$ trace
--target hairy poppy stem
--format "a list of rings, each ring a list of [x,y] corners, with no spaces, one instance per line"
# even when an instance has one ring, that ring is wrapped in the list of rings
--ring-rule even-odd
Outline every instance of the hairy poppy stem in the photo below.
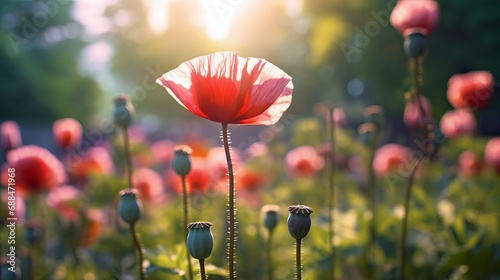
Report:
[[[335,168],[335,146],[336,148],[335,140],[335,136],[334,109],[335,108],[331,107],[328,112],[329,132],[328,137],[328,141],[330,145],[330,153],[327,158],[327,163],[330,168],[327,168],[328,184],[328,194],[327,198],[328,210],[328,244],[331,251],[331,258],[330,262],[331,268],[329,271],[329,279],[333,280],[335,276],[335,248],[333,243],[334,233],[334,228],[333,213],[335,206],[335,188],[334,184]]]
[[[131,223],[130,226],[130,228],[134,243],[138,252],[139,260],[139,270],[140,268],[139,277],[140,275],[139,279],[141,280],[144,280],[145,278],[144,270],[143,266],[144,254],[141,244],[139,242],[135,228],[135,223]]]
[[[297,280],[301,280],[302,279],[301,270],[301,245],[302,239],[296,239],[296,277]]]
[[[206,280],[207,279],[206,276],[205,268],[204,259],[199,259],[200,269],[201,278],[202,280]]]
[[[228,217],[228,223],[229,221],[228,230],[229,235],[228,240],[228,249],[229,275],[229,279],[236,279],[235,264],[234,258],[235,256],[235,233],[236,229],[235,214],[235,204],[234,181],[234,174],[229,145],[230,144],[228,132],[228,124],[222,123],[222,136],[223,144],[227,162],[229,182],[229,189],[228,198],[229,202]]]
[[[187,226],[189,219],[189,201],[187,191],[186,180],[186,176],[181,176],[183,193],[183,197],[184,217],[184,221],[183,225],[184,229],[184,234],[185,238],[186,238],[188,234],[188,230]],[[185,243],[186,247],[186,258],[188,267],[189,279],[193,280],[193,273],[190,256],[187,245],[187,242]]]

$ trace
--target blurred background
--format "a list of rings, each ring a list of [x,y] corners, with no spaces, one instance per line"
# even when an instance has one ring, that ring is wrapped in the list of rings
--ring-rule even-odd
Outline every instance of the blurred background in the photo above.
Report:
[[[0,5],[0,121],[12,119],[20,123],[25,144],[35,143],[49,146],[52,141],[50,127],[54,120],[64,117],[75,117],[86,127],[102,127],[109,123],[113,97],[119,94],[129,94],[138,113],[138,121],[149,133],[161,136],[175,123],[191,121],[195,118],[173,100],[162,87],[155,84],[156,78],[187,60],[217,51],[236,50],[242,56],[264,58],[283,69],[293,77],[295,87],[292,105],[288,112],[292,116],[314,115],[317,104],[322,103],[344,108],[351,127],[363,122],[362,110],[368,105],[377,104],[386,109],[389,135],[401,135],[405,129],[402,120],[405,101],[404,94],[410,87],[409,73],[402,45],[403,37],[389,24],[389,15],[397,1],[385,0],[181,0],[3,0]],[[446,99],[447,80],[454,74],[477,70],[489,70],[498,80],[500,76],[500,38],[498,34],[500,1],[440,0],[441,16],[437,29],[430,38],[430,51],[424,62],[423,93],[431,100],[433,116],[437,121],[451,107]],[[500,98],[497,90],[491,103],[478,115],[478,135],[496,135],[500,130],[500,112]]]

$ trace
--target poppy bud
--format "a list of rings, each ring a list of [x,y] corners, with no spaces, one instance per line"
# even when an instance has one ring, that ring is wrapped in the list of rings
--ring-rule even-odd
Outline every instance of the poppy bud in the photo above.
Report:
[[[272,232],[277,225],[279,220],[279,210],[280,210],[279,206],[275,205],[265,205],[262,207],[262,211],[264,214],[264,218],[263,222],[265,227],[271,232]]]
[[[415,58],[423,56],[426,52],[428,47],[428,41],[427,37],[423,34],[419,33],[413,33],[406,37],[404,41],[404,46],[405,54],[410,58]]]
[[[379,127],[383,126],[384,120],[384,112],[383,108],[377,105],[373,105],[365,108],[364,115],[366,119],[366,122],[370,122],[373,123]]]
[[[113,116],[115,124],[119,125],[123,128],[125,128],[129,127],[132,122],[132,120],[135,116],[135,110],[128,97],[126,96],[117,96],[113,101],[114,103]]]
[[[142,210],[142,204],[138,197],[138,191],[134,189],[125,189],[119,192],[120,200],[119,204],[118,209],[119,214],[122,220],[130,224],[133,224],[139,220]]]
[[[303,239],[308,233],[310,229],[311,225],[311,221],[310,214],[314,211],[310,207],[303,205],[293,205],[288,207],[288,210],[290,213],[287,221],[288,225],[288,229],[291,236],[296,239]]]
[[[190,155],[192,151],[192,150],[189,146],[183,145],[179,145],[174,147],[174,152],[175,150],[174,157],[172,162],[172,166],[174,170],[177,174],[181,176],[185,176],[189,173],[191,169]]]
[[[209,257],[212,251],[213,245],[213,236],[210,228],[213,224],[209,222],[198,221],[200,222],[193,222],[188,224],[187,227],[189,231],[187,238],[187,243],[188,251],[192,257],[199,260],[203,260]]]

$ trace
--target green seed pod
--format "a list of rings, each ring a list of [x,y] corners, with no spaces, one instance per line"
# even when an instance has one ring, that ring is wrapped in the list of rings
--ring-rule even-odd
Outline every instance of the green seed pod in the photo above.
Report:
[[[194,222],[187,225],[189,232],[187,238],[187,244],[188,250],[191,256],[196,259],[203,260],[209,257],[212,251],[213,245],[213,236],[210,228],[213,224],[209,222],[198,221],[200,222]]]
[[[130,126],[134,117],[135,117],[135,110],[128,97],[129,96],[118,96],[113,100],[114,104],[113,113],[113,117],[115,124],[122,127],[122,128],[126,128]]]
[[[179,145],[174,147],[174,157],[172,161],[172,165],[173,169],[177,174],[181,176],[185,176],[190,172],[191,168],[190,155],[192,151],[192,150],[189,146],[183,145]]]
[[[262,212],[264,215],[263,222],[265,227],[271,232],[272,232],[277,225],[279,220],[279,213],[280,207],[276,205],[264,205],[262,208]]]
[[[364,114],[366,121],[366,122],[370,122],[375,124],[378,128],[382,126],[384,123],[384,112],[383,108],[377,105],[372,105],[365,108]]]
[[[296,239],[303,239],[308,233],[310,229],[311,225],[311,221],[310,214],[314,211],[310,207],[303,205],[293,205],[288,207],[288,210],[290,213],[287,221],[288,225],[288,229],[291,236]]]
[[[417,58],[423,56],[424,56],[427,51],[428,47],[428,41],[427,37],[423,34],[419,33],[414,33],[406,37],[404,41],[404,46],[405,54],[406,54],[408,58]]]
[[[369,123],[365,123],[361,124],[358,128],[358,134],[360,141],[364,144],[368,146],[372,144],[375,138],[375,135],[377,131],[377,126],[370,122]]]
[[[118,207],[118,211],[120,216],[122,220],[130,224],[133,224],[138,221],[141,215],[142,209],[142,204],[138,197],[138,191],[134,189],[125,189],[120,192],[120,201]]]

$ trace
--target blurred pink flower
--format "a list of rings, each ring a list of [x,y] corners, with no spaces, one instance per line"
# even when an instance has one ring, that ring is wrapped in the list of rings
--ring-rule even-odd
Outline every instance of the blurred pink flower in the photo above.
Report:
[[[485,151],[484,154],[486,163],[490,166],[495,169],[497,173],[500,173],[500,137],[496,137],[489,140],[485,147]]]
[[[475,133],[476,125],[476,121],[474,116],[469,110],[463,109],[456,109],[458,110],[449,111],[443,115],[440,121],[440,127],[441,131],[446,138],[451,139],[459,137],[459,136],[472,135]]]
[[[81,236],[79,244],[81,246],[87,246],[94,242],[98,239],[102,232],[106,221],[104,213],[98,209],[90,209],[86,211],[85,216],[86,221],[84,222],[85,227]]]
[[[409,128],[424,128],[426,124],[430,121],[431,117],[431,108],[429,100],[424,96],[420,94],[419,100],[422,111],[420,109],[416,99],[412,99],[411,101],[407,103],[404,112],[404,121],[405,125]]]
[[[134,171],[132,175],[132,186],[139,191],[142,199],[153,202],[157,202],[162,199],[163,193],[163,182],[162,178],[160,174],[154,170],[147,168],[139,168]]]
[[[474,110],[485,106],[490,101],[492,92],[493,92],[494,78],[490,72],[486,71],[474,71],[464,74],[454,74],[448,81],[448,85],[447,96],[448,100],[453,107],[457,109],[460,108],[468,108]]]
[[[268,153],[269,152],[267,144],[265,142],[259,141],[260,142],[255,142],[245,149],[244,152],[245,156],[249,159],[255,158],[263,156],[266,156]]]
[[[61,148],[65,150],[70,149],[74,149],[81,143],[83,130],[81,125],[76,119],[70,118],[66,118],[57,120],[53,124],[53,131],[54,139],[57,145]]]
[[[269,179],[267,175],[262,172],[245,169],[242,168],[240,172],[236,174],[236,188],[241,190],[250,191],[255,191],[267,183]]]
[[[14,121],[4,121],[0,126],[0,141],[1,147],[4,151],[8,151],[19,147],[22,145],[22,140],[19,125]]]
[[[114,167],[112,160],[108,152],[105,148],[98,146],[89,149],[89,151],[81,155],[76,155],[73,157],[69,158],[65,161],[68,171],[73,178],[78,181],[83,181],[87,180],[92,173],[107,174],[111,173],[113,171]]]
[[[277,67],[263,59],[238,57],[237,52],[219,52],[204,56],[198,57],[183,63],[179,67],[164,74],[156,82],[163,86],[176,101],[192,113],[200,117],[224,124],[272,125],[276,123],[291,103],[293,86],[291,77]]]
[[[348,126],[348,123],[344,109],[340,108],[334,108],[333,111],[333,121],[336,126],[344,128]]]
[[[433,31],[438,23],[439,15],[439,7],[437,2],[433,0],[400,0],[393,10],[390,16],[390,23],[405,37],[414,33],[420,33],[428,37]]]
[[[168,140],[161,140],[154,142],[151,146],[151,152],[156,162],[160,164],[164,164],[168,165],[172,161],[174,154],[174,143]]]
[[[33,145],[30,145],[11,150],[7,154],[7,162],[2,171],[2,180],[5,184],[6,181],[8,168],[15,168],[15,178],[17,191],[24,195],[34,194],[48,190],[54,187],[59,186],[65,183],[67,179],[63,165],[54,155],[44,148]]]
[[[458,161],[460,169],[461,174],[463,174],[467,176],[472,176],[480,174],[483,169],[484,165],[483,161],[480,156],[476,154],[470,150],[464,150],[459,156]]]
[[[382,146],[378,149],[375,152],[373,163],[374,172],[378,176],[384,176],[394,172],[398,172],[402,174],[405,174],[412,168],[409,166],[410,162],[411,150],[407,147],[397,144],[391,143],[393,144],[387,144]]]
[[[324,165],[324,161],[314,148],[309,146],[301,146],[291,150],[286,154],[285,159],[285,164],[286,170],[289,175],[293,177],[311,177],[317,174],[322,169]]]
[[[61,186],[51,190],[48,194],[46,200],[47,205],[57,211],[64,220],[69,221],[77,221],[80,219],[79,210],[79,205],[83,197],[83,193],[75,187],[71,186]]]
[[[220,147],[213,147],[209,149],[206,157],[208,165],[210,170],[213,175],[214,179],[226,179],[228,171],[226,160],[226,155],[224,150]],[[231,149],[231,158],[233,163],[233,167],[236,173],[240,167],[239,163],[241,162],[241,158],[239,152],[235,149]]]

